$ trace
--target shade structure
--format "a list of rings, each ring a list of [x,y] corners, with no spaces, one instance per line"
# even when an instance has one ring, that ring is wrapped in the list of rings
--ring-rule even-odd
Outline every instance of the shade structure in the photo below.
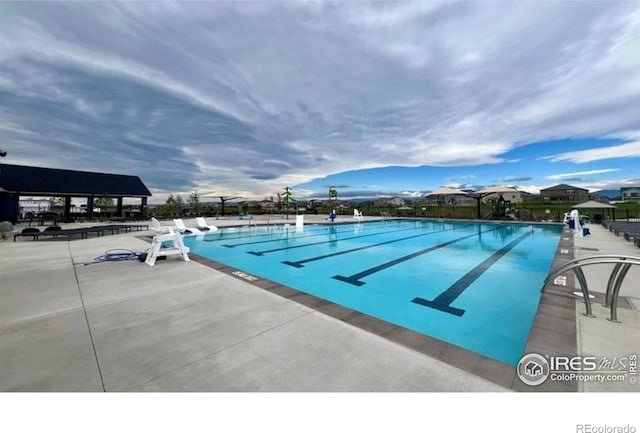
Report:
[[[585,202],[572,206],[572,209],[613,209],[612,213],[613,215],[612,217],[615,221],[615,212],[616,206],[605,203],[599,202],[592,200],[590,200]]]
[[[605,203],[599,202],[592,200],[588,200],[590,201],[585,202],[572,206],[572,208],[579,209],[614,209],[617,207],[616,206]]]
[[[429,196],[450,195],[468,195],[468,192],[466,192],[462,190],[454,188],[444,187],[446,188],[441,188],[434,191],[433,191],[425,196]]]
[[[474,197],[477,202],[477,218],[480,219],[481,217],[481,207],[480,203],[483,198],[490,195],[495,194],[500,194],[512,192],[519,192],[518,188],[507,186],[494,186],[481,190],[475,192]]]
[[[519,192],[518,188],[506,186],[494,186],[481,190],[475,192],[476,194],[485,195],[505,193],[514,192]]]
[[[407,215],[408,212],[411,211],[415,212],[415,209],[412,207],[404,205],[396,208],[398,214],[399,216],[401,212],[403,215]]]

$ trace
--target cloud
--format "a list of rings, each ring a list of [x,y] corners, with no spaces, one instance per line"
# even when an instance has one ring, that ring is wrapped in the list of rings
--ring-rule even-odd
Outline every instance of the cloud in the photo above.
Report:
[[[556,180],[560,179],[563,180],[567,180],[578,179],[578,176],[583,176],[600,174],[614,172],[621,170],[618,168],[613,168],[611,169],[601,169],[569,173],[550,175],[546,176],[547,179]]]
[[[640,110],[640,75],[639,6],[631,2],[602,3],[548,2],[491,3],[487,2],[212,2],[122,2],[55,2],[11,5],[0,16],[0,135],[15,163],[137,174],[155,191],[217,190],[261,198],[283,188],[344,171],[389,166],[463,166],[512,163],[505,154],[522,144],[569,136],[631,137],[637,132],[637,114]],[[625,145],[552,155],[548,160],[578,162],[640,156],[638,137]]]
[[[523,182],[528,181],[532,179],[532,176],[510,176],[502,179],[504,183],[505,182]]]
[[[640,157],[640,141],[639,141],[619,145],[603,147],[585,150],[562,153],[545,157],[544,158],[553,162],[566,161],[577,163],[586,163],[601,160],[620,158],[627,158]]]
[[[369,199],[373,200],[377,198],[386,197],[399,197],[407,199],[414,199],[423,197],[429,191],[405,191],[383,190],[349,190],[339,191],[338,200],[363,199]],[[304,194],[305,197],[320,199],[328,199],[327,191],[306,191]]]

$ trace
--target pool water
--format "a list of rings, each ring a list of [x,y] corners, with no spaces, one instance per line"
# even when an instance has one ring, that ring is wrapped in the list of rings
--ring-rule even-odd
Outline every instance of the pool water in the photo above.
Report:
[[[537,308],[544,280],[548,274],[562,231],[561,225],[535,225],[496,223],[392,220],[388,221],[334,225],[311,225],[298,229],[294,226],[233,229],[226,229],[198,237],[185,237],[185,243],[194,253],[284,285],[515,366],[522,355]]]

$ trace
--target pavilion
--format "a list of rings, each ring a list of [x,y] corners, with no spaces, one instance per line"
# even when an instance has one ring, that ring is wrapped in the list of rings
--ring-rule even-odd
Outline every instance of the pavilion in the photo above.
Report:
[[[21,196],[35,196],[64,197],[64,212],[63,219],[70,219],[71,201],[72,197],[87,198],[87,218],[93,218],[94,199],[103,195],[116,199],[116,215],[121,217],[123,210],[123,198],[141,198],[140,215],[144,220],[147,216],[147,200],[151,193],[138,176],[48,168],[5,164],[0,164],[0,222],[5,220],[17,223],[20,214],[19,201]]]

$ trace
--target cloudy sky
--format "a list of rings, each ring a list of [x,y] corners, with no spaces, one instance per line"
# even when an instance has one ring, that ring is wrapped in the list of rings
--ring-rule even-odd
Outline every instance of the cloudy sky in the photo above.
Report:
[[[0,2],[0,148],[8,152],[6,163],[139,175],[155,195],[151,201],[163,201],[169,192],[186,194],[194,190],[262,198],[291,185],[297,196],[325,196],[329,185],[338,185],[342,196],[415,195],[443,186],[517,185],[528,192],[563,182],[596,190],[640,183],[640,6],[639,2],[554,1],[516,2],[232,2]]]

